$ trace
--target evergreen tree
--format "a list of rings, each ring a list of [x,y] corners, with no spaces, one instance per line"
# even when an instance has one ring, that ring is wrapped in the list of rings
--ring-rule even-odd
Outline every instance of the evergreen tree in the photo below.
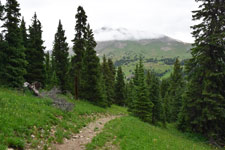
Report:
[[[152,109],[154,105],[149,99],[148,96],[146,84],[144,71],[144,67],[142,61],[142,59],[140,59],[139,66],[137,67],[138,73],[138,86],[136,86],[136,96],[137,100],[135,100],[135,108],[134,112],[136,116],[140,118],[142,120],[150,123],[152,120]]]
[[[161,98],[164,99],[168,90],[170,84],[169,83],[169,79],[162,79],[162,81],[160,85],[160,90]]]
[[[77,13],[75,17],[77,19],[75,29],[76,32],[75,37],[73,40],[73,50],[75,54],[75,55],[72,59],[72,67],[74,79],[75,99],[77,99],[80,97],[79,94],[82,85],[81,84],[81,74],[83,66],[83,58],[85,53],[86,47],[86,46],[87,26],[87,17],[83,8],[84,7],[79,6],[77,10]]]
[[[131,80],[127,85],[126,83],[127,87],[127,93],[126,102],[127,100],[126,104],[128,107],[128,111],[134,114],[133,115],[135,115],[134,112],[135,114],[135,107],[136,101],[134,100],[138,99],[136,97],[136,90],[133,80]]]
[[[44,41],[42,39],[42,29],[41,23],[37,18],[36,12],[32,19],[32,24],[29,28],[28,44],[26,54],[26,58],[28,62],[27,71],[26,80],[31,83],[35,81],[41,82],[44,86],[45,78],[44,57],[45,56],[44,51],[45,47],[43,45]]]
[[[135,86],[138,87],[139,85],[139,67],[137,63],[136,65],[135,72],[133,80]]]
[[[21,87],[24,81],[24,76],[26,73],[26,68],[25,70],[26,65],[25,54],[25,50],[22,44],[22,38],[19,26],[20,20],[21,19],[19,19],[21,15],[19,11],[20,11],[19,4],[16,0],[8,0],[6,1],[5,10],[6,14],[3,18],[4,22],[5,22],[2,27],[4,27],[5,40],[7,44],[7,45],[2,41],[4,44],[4,48],[5,48],[3,52],[4,58],[8,58],[3,60],[4,65],[2,69],[3,71],[2,78],[4,78],[4,83],[11,87]]]
[[[111,90],[110,91],[108,95],[110,97],[109,100],[109,101],[112,103],[110,104],[115,103],[115,82],[116,70],[113,62],[112,59],[109,58],[108,60],[109,74],[109,82],[108,80],[109,84],[107,85],[111,85],[107,88]]]
[[[100,85],[101,99],[99,99],[97,105],[101,106],[102,107],[108,107],[107,94],[106,87],[105,86],[105,82],[103,76],[103,74],[101,70],[103,69],[101,67],[100,72],[100,77],[99,81]]]
[[[177,121],[178,117],[178,113],[179,115],[182,105],[182,95],[184,91],[184,83],[182,73],[182,66],[181,68],[180,63],[178,59],[179,58],[177,58],[174,64],[173,72],[172,73],[170,79],[170,85],[168,91],[168,97],[167,97],[169,102],[171,106],[170,105],[171,112],[170,117],[170,121],[174,122]]]
[[[116,79],[115,90],[115,103],[121,106],[123,106],[125,103],[125,87],[124,74],[123,74],[121,66],[119,67],[118,67]]]
[[[114,82],[113,80],[114,76],[113,71],[115,70],[109,70],[114,68],[111,67],[113,66],[109,66],[109,63],[108,63],[106,58],[104,54],[103,58],[102,69],[103,74],[103,78],[105,82],[106,91],[108,104],[110,106],[113,102],[115,97],[114,96],[115,92],[114,94]]]
[[[82,87],[84,95],[83,94],[83,98],[101,106],[104,106],[104,108],[106,104],[102,103],[105,101],[105,97],[102,92],[104,92],[105,88],[104,85],[102,88],[104,89],[101,89],[101,84],[100,64],[98,56],[97,58],[96,51],[93,49],[95,48],[97,44],[95,41],[93,32],[90,28],[90,25],[88,25],[87,28],[87,47],[83,60],[83,74],[82,78],[83,84],[82,82],[83,87]]]
[[[194,31],[192,33],[195,38],[195,42],[191,50],[192,58],[188,62],[186,66],[188,75],[188,84],[186,92],[185,91],[184,102],[182,112],[179,119],[179,127],[185,130],[189,130],[204,134],[209,137],[211,141],[218,140],[216,141],[224,145],[225,141],[225,127],[224,129],[225,119],[224,113],[225,111],[225,74],[225,51],[224,46],[225,30],[224,25],[225,19],[224,15],[225,11],[225,5],[224,1],[216,0],[212,1],[208,0],[198,0],[201,2],[200,9],[196,11],[194,11],[193,20],[200,20],[200,23],[192,27]]]
[[[163,112],[162,113],[162,119],[164,124],[167,120],[169,123],[169,120],[170,116],[169,116],[171,108],[169,107],[170,105],[168,103],[168,90],[170,85],[169,81],[169,77],[168,79],[163,79],[160,86],[160,93],[162,105]]]
[[[53,52],[52,54],[54,58],[55,62],[55,69],[56,75],[59,81],[59,86],[64,94],[67,89],[67,77],[68,79],[67,73],[68,75],[69,60],[68,58],[69,54],[68,50],[69,50],[68,44],[66,41],[67,38],[65,36],[65,30],[63,30],[63,27],[61,23],[61,20],[59,20],[58,28],[57,29],[57,33],[55,34],[55,38],[53,48]]]
[[[2,32],[0,34],[0,69],[1,67],[0,74],[0,83],[2,86],[4,79],[3,81],[4,68],[5,64],[3,63],[7,63],[5,61],[6,57],[5,59],[5,52],[7,44],[5,40],[4,39]],[[4,7],[1,3],[1,0],[0,2],[0,19],[1,21],[4,13]],[[0,28],[1,30],[1,26]]]
[[[20,24],[20,29],[22,36],[22,45],[24,46],[25,50],[27,49],[28,45],[28,36],[26,26],[26,22],[25,24],[24,18],[22,18],[21,25]]]
[[[162,120],[161,116],[162,116],[163,113],[161,100],[160,97],[159,81],[158,77],[155,74],[155,73],[148,71],[147,76],[147,85],[149,101],[151,101],[153,103],[152,114],[152,122],[153,124],[157,123],[157,122]]]
[[[45,66],[45,74],[46,72],[45,79],[46,79],[45,82],[46,87],[49,88],[50,87],[52,74],[53,74],[52,71],[51,63],[49,51],[45,54],[45,64],[44,62]]]

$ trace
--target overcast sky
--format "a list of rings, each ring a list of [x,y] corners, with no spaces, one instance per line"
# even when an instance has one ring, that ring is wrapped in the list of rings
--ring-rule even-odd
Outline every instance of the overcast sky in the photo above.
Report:
[[[43,38],[45,41],[45,45],[47,49],[51,49],[58,23],[59,19],[61,19],[65,30],[66,30],[67,42],[72,45],[71,41],[74,37],[75,16],[77,8],[79,5],[83,6],[86,12],[91,28],[95,30],[105,26],[113,28],[126,28],[132,30],[138,30],[168,35],[169,36],[181,40],[185,42],[193,42],[190,26],[193,25],[192,19],[192,15],[191,11],[197,9],[198,4],[196,4],[195,0],[18,0],[19,4],[20,2],[21,13],[23,17],[24,15],[27,26],[31,24],[31,19],[35,12],[37,12],[38,19],[41,21],[43,28]]]

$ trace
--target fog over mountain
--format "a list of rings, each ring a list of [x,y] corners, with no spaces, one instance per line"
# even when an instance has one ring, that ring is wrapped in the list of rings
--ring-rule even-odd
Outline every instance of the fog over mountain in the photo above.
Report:
[[[106,27],[102,27],[102,28],[95,30],[94,29],[94,33],[96,41],[104,41],[121,40],[133,40],[150,39],[155,39],[160,38],[165,36],[166,35],[156,33],[148,32],[149,31],[134,30],[123,28],[116,28]]]

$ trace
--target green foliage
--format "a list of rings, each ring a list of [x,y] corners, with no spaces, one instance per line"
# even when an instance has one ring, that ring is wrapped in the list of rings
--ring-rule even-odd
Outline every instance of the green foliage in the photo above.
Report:
[[[146,78],[147,84],[148,94],[149,100],[153,103],[152,114],[152,123],[155,124],[159,121],[163,120],[162,119],[163,111],[162,103],[160,97],[160,90],[159,86],[160,82],[158,78],[155,74],[155,73],[148,71],[147,76],[147,80]]]
[[[37,18],[36,12],[32,19],[32,24],[33,25],[29,26],[29,30],[28,43],[26,54],[26,59],[28,62],[26,80],[30,83],[37,81],[43,84],[44,86],[45,82],[45,78],[44,57],[44,51],[45,47],[43,45],[44,41],[42,39],[42,27],[41,23]]]
[[[81,77],[82,81],[82,89],[81,93],[83,98],[91,102],[96,104],[101,103],[100,105],[104,106],[108,104],[103,104],[104,101],[106,101],[103,91],[101,83],[100,64],[99,59],[96,54],[96,51],[93,49],[96,47],[96,43],[94,39],[94,35],[92,30],[91,30],[89,25],[88,24],[87,31],[87,46],[83,60],[83,65],[82,72],[83,76]]]
[[[73,49],[75,56],[73,56],[72,61],[73,78],[75,78],[73,83],[75,83],[75,97],[76,99],[81,96],[79,95],[81,88],[81,78],[82,74],[81,73],[83,66],[83,58],[85,54],[86,46],[87,26],[86,28],[87,22],[87,17],[83,8],[84,7],[79,6],[77,9],[77,13],[75,17],[77,19],[76,22],[75,30],[76,32],[75,37],[73,40]]]
[[[25,24],[24,18],[22,18],[21,25],[20,24],[20,29],[22,36],[22,45],[23,45],[26,50],[28,46],[28,36],[26,26],[26,22]]]
[[[25,68],[27,63],[25,59],[25,50],[22,44],[22,38],[19,26],[20,19],[20,10],[18,2],[15,0],[6,0],[6,4],[4,9],[6,14],[2,19],[3,19],[4,23],[2,27],[4,28],[5,42],[1,39],[1,43],[0,44],[2,49],[1,50],[1,57],[3,57],[2,63],[1,70],[2,74],[1,76],[4,80],[3,84],[4,84],[11,87],[21,87],[24,80],[24,75],[26,74],[26,70]]]
[[[204,134],[211,140],[209,141],[215,141],[223,146],[225,142],[225,130],[224,126],[225,122],[225,118],[224,114],[225,110],[225,91],[224,93],[225,85],[225,72],[224,74],[225,67],[224,60],[225,56],[224,49],[224,40],[225,36],[224,23],[225,19],[224,16],[225,10],[225,6],[223,1],[205,1],[201,0],[200,9],[194,12],[193,19],[201,22],[193,27],[193,35],[195,38],[194,48],[191,50],[192,58],[188,62],[186,66],[188,75],[188,83],[184,98],[184,102],[182,112],[180,116],[180,120],[179,127],[184,130],[189,130]]]
[[[136,93],[134,94],[136,94],[133,106],[134,108],[135,109],[131,112],[134,112],[134,115],[138,117],[142,120],[150,123],[152,120],[152,110],[154,106],[154,104],[150,101],[148,97],[148,93],[145,78],[144,71],[144,67],[142,61],[142,59],[140,59],[139,65],[137,67],[137,72],[136,70],[138,77],[136,82],[135,84],[135,80],[134,80],[134,85],[137,84],[135,87]],[[134,79],[137,78],[135,77],[134,77]]]
[[[55,62],[55,66],[54,70],[56,74],[57,78],[59,82],[59,86],[64,94],[67,89],[67,83],[69,62],[68,55],[69,57],[68,49],[69,51],[68,43],[66,42],[65,31],[64,29],[63,31],[63,27],[60,20],[58,25],[57,32],[55,35],[54,43],[53,48],[52,56]]]
[[[116,79],[115,88],[115,103],[121,106],[124,106],[125,104],[125,87],[124,74],[121,67],[118,67]]]
[[[25,146],[25,145],[24,141],[20,138],[15,137],[11,137],[7,139],[7,143],[8,147],[13,148],[20,150],[23,150]]]
[[[45,78],[46,80],[45,83],[47,89],[51,83],[51,79],[52,73],[51,63],[49,51],[45,54],[45,64],[44,62],[45,66],[45,74],[46,72]]]
[[[167,121],[172,122],[173,122],[177,121],[178,117],[179,112],[180,113],[182,105],[182,96],[184,92],[185,88],[184,81],[183,77],[182,68],[178,59],[176,59],[176,61],[174,64],[173,72],[171,74],[169,84],[171,85],[169,85],[166,97],[164,97],[165,101],[167,117]]]
[[[108,63],[106,58],[107,57],[103,56],[102,68],[103,78],[105,83],[107,99],[108,103],[108,107],[109,106],[116,102],[115,95],[116,97],[115,92],[115,76],[116,72],[115,68],[111,59],[108,59]]]
[[[122,117],[111,121],[105,125],[103,131],[93,138],[92,142],[86,146],[87,150],[108,149],[111,147],[115,147],[116,149],[129,150],[152,150],[150,149],[159,150],[190,150],[194,149],[199,150],[211,150],[216,149],[209,146],[209,145],[205,144],[206,140],[202,138],[195,135],[189,134],[185,134],[177,131],[175,127],[171,125],[168,126],[168,129],[156,127],[149,124],[141,121],[136,118],[129,116],[125,116],[127,117]],[[110,147],[107,147],[107,143],[111,143]]]
[[[3,145],[0,144],[0,150],[6,150],[7,148],[7,146]]]

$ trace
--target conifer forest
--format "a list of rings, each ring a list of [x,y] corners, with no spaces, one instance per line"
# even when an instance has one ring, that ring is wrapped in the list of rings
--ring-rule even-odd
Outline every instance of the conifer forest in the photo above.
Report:
[[[196,23],[191,28],[194,41],[190,46],[188,59],[175,56],[168,59],[161,56],[161,60],[170,61],[171,69],[165,71],[169,75],[163,78],[158,71],[145,63],[164,63],[154,58],[146,60],[145,54],[135,57],[135,63],[130,71],[125,73],[123,64],[130,61],[127,52],[122,61],[113,57],[113,53],[99,55],[100,52],[96,50],[98,43],[95,39],[95,33],[89,21],[88,14],[83,6],[78,6],[74,11],[74,20],[75,24],[71,21],[74,31],[67,31],[75,33],[72,40],[67,38],[63,20],[59,18],[51,50],[45,47],[43,36],[44,30],[39,14],[34,11],[31,24],[27,24],[21,11],[19,0],[6,0],[6,2],[0,1],[0,18],[1,22],[0,37],[0,150],[11,149],[54,149],[70,150],[74,144],[76,150],[85,149],[92,150],[96,149],[149,150],[159,150],[163,149],[174,150],[192,150],[224,149],[225,145],[225,0],[196,0],[198,10],[192,10],[192,20]],[[106,125],[95,127],[92,132],[98,131],[95,136],[86,138],[91,139],[80,147],[73,143],[81,139],[86,130],[82,127],[88,127],[95,121],[104,117],[110,121]],[[40,87],[24,86],[26,84],[38,83]],[[70,47],[69,41],[73,41]],[[168,133],[168,137],[162,138]]]

